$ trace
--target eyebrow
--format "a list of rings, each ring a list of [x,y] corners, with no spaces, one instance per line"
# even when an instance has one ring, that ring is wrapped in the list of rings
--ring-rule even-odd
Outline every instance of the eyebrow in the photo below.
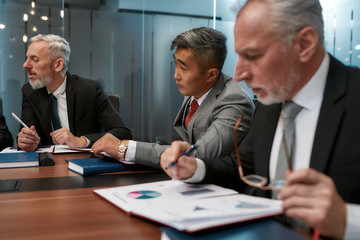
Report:
[[[175,61],[175,62],[179,62],[186,67],[187,67],[186,63],[182,61],[182,60],[175,57],[175,55],[173,55],[173,57]]]

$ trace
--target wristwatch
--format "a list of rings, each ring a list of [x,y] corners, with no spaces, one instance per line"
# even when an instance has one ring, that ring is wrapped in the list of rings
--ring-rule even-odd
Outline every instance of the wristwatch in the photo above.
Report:
[[[125,159],[126,152],[128,148],[128,140],[124,140],[119,142],[118,151],[118,159],[124,161]]]

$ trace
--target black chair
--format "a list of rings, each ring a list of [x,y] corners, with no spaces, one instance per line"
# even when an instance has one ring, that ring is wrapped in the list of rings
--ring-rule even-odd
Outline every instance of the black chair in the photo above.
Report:
[[[111,103],[115,109],[119,112],[120,112],[120,97],[116,94],[108,94],[108,97]]]

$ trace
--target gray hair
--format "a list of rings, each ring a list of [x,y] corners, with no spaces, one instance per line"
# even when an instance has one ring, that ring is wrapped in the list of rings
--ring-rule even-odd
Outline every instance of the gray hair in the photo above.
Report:
[[[324,35],[323,31],[324,25],[322,15],[322,8],[319,0],[249,0],[244,4],[244,1],[240,1],[241,5],[245,5],[252,1],[258,1],[263,2],[268,5],[271,11],[270,13],[269,26],[269,33],[274,34],[277,38],[285,43],[289,46],[291,46],[292,42],[296,36],[296,35],[303,27],[309,26],[313,27],[316,31],[319,38],[319,42],[322,46],[324,43]],[[239,13],[242,11],[240,9]]]
[[[172,42],[171,46],[171,50],[179,48],[189,49],[194,51],[194,56],[195,60],[199,65],[201,70],[205,70],[214,64],[220,72],[221,72],[227,53],[226,40],[226,36],[222,33],[214,29],[209,28],[205,27],[200,27],[189,30],[178,35]]]
[[[51,60],[55,60],[56,58],[60,58],[64,59],[64,66],[63,73],[65,73],[68,69],[71,50],[68,42],[63,38],[57,35],[49,34],[45,35],[41,34],[38,34],[30,39],[30,43],[31,42],[45,41],[49,43],[48,47],[49,55]]]

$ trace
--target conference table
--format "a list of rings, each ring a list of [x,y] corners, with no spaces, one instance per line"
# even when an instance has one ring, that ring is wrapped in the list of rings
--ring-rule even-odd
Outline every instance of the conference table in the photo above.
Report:
[[[74,153],[70,154],[54,154],[55,166],[48,166],[0,169],[0,181],[18,182],[16,190],[0,192],[0,239],[99,239],[160,239],[161,233],[158,224],[135,217],[127,216],[123,211],[93,193],[95,189],[164,180],[169,179],[165,173],[158,171],[125,172],[90,176],[82,176],[68,169],[67,159],[93,157],[88,153]]]
[[[0,191],[0,239],[38,239],[88,239],[161,239],[160,225],[134,216],[129,216],[120,209],[92,192],[96,189],[157,181],[170,179],[164,172],[156,170],[133,171],[85,176],[80,175],[68,169],[68,159],[93,157],[92,153],[72,153],[70,154],[54,154],[55,166],[47,166],[0,169],[0,183],[7,183],[14,184],[14,189],[6,191]]]

